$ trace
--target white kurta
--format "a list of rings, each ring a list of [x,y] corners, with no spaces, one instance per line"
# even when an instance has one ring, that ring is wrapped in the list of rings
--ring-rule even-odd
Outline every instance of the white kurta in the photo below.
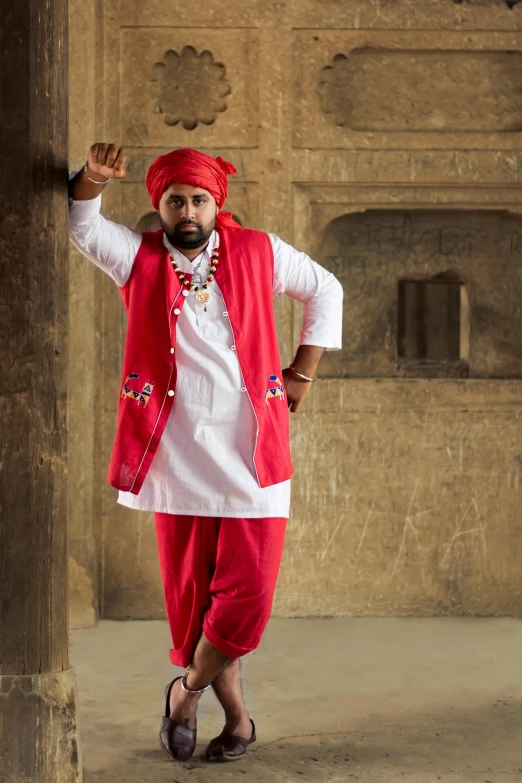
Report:
[[[253,457],[257,423],[235,352],[234,337],[224,301],[216,281],[210,286],[211,298],[205,309],[190,292],[177,322],[176,345],[177,384],[174,404],[152,463],[138,495],[120,491],[118,502],[133,509],[179,514],[220,517],[288,517],[290,502],[290,480],[263,489],[258,486]],[[300,343],[321,346],[331,351],[341,348],[342,288],[333,275],[274,235],[269,235],[274,252],[274,295],[287,293],[306,304]],[[100,215],[101,196],[90,201],[70,201],[71,240],[80,251],[108,273],[120,287],[128,280],[141,240],[141,234],[107,220]],[[165,245],[183,271],[191,272],[201,263],[199,271],[204,281],[209,273],[210,253],[219,243],[219,235],[214,231],[205,252],[191,262],[174,248],[164,236]]]

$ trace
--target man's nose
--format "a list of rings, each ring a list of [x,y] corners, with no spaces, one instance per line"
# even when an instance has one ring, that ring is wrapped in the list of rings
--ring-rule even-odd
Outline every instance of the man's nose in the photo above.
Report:
[[[181,215],[183,219],[188,220],[193,220],[195,216],[195,212],[193,204],[190,202],[185,202],[182,208]]]

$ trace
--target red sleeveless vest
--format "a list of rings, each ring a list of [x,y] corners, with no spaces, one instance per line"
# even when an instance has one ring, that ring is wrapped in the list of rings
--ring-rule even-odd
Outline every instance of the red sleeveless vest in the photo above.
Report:
[[[145,232],[128,281],[120,290],[128,317],[116,435],[108,473],[109,482],[114,488],[138,494],[153,459],[175,399],[177,371],[176,362],[176,323],[185,301],[180,281],[172,268],[161,229],[155,232]],[[289,443],[289,416],[282,378],[273,307],[273,252],[269,238],[265,233],[240,228],[222,230],[220,234],[219,261],[215,279],[223,296],[234,336],[235,348],[247,391],[257,420],[257,440],[252,445],[254,463],[259,487],[266,487],[289,479],[293,473]]]

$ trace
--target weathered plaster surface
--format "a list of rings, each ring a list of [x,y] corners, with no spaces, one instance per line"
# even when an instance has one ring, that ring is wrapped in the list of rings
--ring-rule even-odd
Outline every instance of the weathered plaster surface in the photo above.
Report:
[[[311,615],[460,614],[521,614],[522,598],[522,519],[520,511],[522,401],[519,382],[477,381],[366,380],[323,381],[309,407],[308,416],[294,419],[293,450],[297,473],[293,488],[293,509],[276,606],[278,614]]]

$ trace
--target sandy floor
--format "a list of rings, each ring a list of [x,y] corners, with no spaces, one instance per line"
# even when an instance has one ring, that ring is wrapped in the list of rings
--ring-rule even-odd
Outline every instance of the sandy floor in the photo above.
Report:
[[[513,619],[437,618],[345,618],[318,620],[272,620],[259,650],[244,659],[245,690],[260,741],[241,761],[210,764],[201,758],[206,742],[222,729],[219,707],[212,693],[204,694],[199,714],[199,745],[194,757],[185,765],[170,760],[160,749],[157,736],[163,707],[163,688],[176,672],[168,663],[169,635],[166,622],[101,622],[97,628],[71,633],[72,661],[78,676],[85,783],[202,783],[233,780],[254,782],[359,781],[366,783],[409,781],[417,783],[507,783],[522,782],[522,621]]]

